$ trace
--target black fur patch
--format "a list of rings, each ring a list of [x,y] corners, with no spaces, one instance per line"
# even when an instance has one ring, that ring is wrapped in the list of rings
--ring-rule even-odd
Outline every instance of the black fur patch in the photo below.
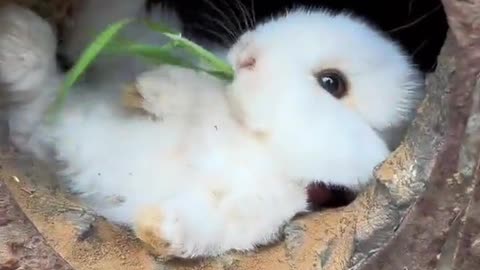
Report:
[[[327,208],[335,208],[345,206],[349,204],[356,198],[356,194],[351,190],[345,187],[334,185],[328,185],[323,182],[312,182],[307,188],[308,199],[307,201],[309,205],[310,210],[315,211]]]

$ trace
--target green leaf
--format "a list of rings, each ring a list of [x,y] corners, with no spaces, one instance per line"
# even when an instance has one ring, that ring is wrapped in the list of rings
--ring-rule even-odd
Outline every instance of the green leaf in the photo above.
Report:
[[[65,101],[70,89],[79,79],[87,69],[90,65],[100,53],[115,37],[126,25],[133,21],[129,19],[125,19],[111,25],[98,36],[86,49],[82,54],[79,59],[73,67],[67,74],[66,78],[60,90],[56,100],[53,105],[49,112],[50,116],[57,111],[58,111]]]
[[[192,63],[186,60],[181,58],[174,55],[175,43],[171,42],[163,46],[155,46],[124,41],[122,42],[113,43],[110,48],[107,49],[110,53],[131,54],[144,59],[155,64],[166,64],[173,65],[196,70],[200,70],[208,73],[221,79],[225,80],[229,80],[229,76],[221,72],[207,69],[196,66]]]
[[[153,30],[157,32],[164,33],[168,33],[177,35],[181,35],[181,33],[179,32],[177,32],[162,24],[151,22],[153,21],[145,20],[144,22],[146,26]]]
[[[153,30],[161,33],[171,39],[174,43],[176,47],[180,47],[185,49],[189,52],[195,56],[200,58],[205,63],[211,67],[212,72],[224,75],[224,77],[229,79],[233,78],[234,73],[232,67],[216,56],[212,53],[191,41],[187,39],[182,37],[181,34],[170,31],[164,26],[157,23],[149,22],[147,25]]]
[[[129,19],[125,19],[109,26],[86,48],[77,62],[68,73],[55,101],[48,113],[51,116],[55,112],[63,105],[71,87],[77,82],[100,53],[119,54],[132,55],[138,57],[156,64],[169,64],[206,72],[212,75],[225,80],[232,80],[234,73],[232,67],[216,56],[193,42],[181,36],[181,33],[176,32],[160,24],[147,21],[145,23],[148,27],[154,31],[159,32],[169,38],[171,42],[163,46],[156,46],[121,40],[117,35],[125,26],[134,20]],[[184,49],[209,67],[207,68],[200,67],[180,57],[175,55],[175,49]]]
[[[162,46],[155,46],[143,44],[139,44],[130,42],[130,43],[123,42],[121,43],[116,43],[107,50],[111,53],[120,54],[129,54],[140,57],[155,64],[166,64],[180,66],[195,69],[194,65],[181,58],[174,55],[173,50],[173,45],[172,43]]]

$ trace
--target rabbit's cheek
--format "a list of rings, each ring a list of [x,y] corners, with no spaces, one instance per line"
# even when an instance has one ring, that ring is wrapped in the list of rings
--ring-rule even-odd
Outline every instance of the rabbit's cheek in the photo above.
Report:
[[[240,105],[233,99],[230,101],[231,113],[232,115],[235,120],[242,126],[246,125],[245,124],[245,119],[243,111]]]

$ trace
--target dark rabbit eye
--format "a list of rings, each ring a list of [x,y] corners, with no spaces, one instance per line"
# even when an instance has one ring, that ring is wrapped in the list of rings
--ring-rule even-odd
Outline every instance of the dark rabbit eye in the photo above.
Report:
[[[347,91],[347,83],[344,75],[340,71],[334,70],[324,70],[319,72],[315,75],[318,82],[320,86],[332,95],[337,98],[341,98],[346,95]]]

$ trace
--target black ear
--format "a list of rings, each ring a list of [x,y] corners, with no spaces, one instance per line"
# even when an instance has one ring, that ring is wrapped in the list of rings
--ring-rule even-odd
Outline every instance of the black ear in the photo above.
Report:
[[[327,208],[335,208],[345,206],[351,203],[355,199],[357,194],[348,188],[342,186],[336,185],[329,185],[322,182],[315,181],[311,183],[307,188],[309,210],[316,211]]]

